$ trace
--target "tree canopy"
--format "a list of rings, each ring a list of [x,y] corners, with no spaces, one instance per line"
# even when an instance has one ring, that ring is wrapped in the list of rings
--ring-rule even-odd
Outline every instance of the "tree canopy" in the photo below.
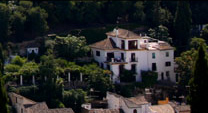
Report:
[[[194,113],[198,113],[200,111],[202,113],[206,113],[206,107],[203,105],[199,105],[198,103],[202,101],[200,100],[207,101],[208,99],[206,96],[208,93],[205,89],[207,89],[208,88],[208,84],[206,80],[208,79],[208,66],[207,57],[207,53],[205,49],[204,45],[201,44],[198,50],[197,54],[197,58],[196,58],[194,67],[192,79],[190,81],[190,96],[191,112]]]

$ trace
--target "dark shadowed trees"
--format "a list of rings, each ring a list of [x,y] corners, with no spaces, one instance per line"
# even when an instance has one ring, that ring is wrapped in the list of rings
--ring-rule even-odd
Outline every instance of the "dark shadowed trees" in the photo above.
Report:
[[[174,37],[173,39],[174,43],[178,50],[177,52],[180,53],[185,50],[186,50],[188,46],[188,42],[190,38],[190,33],[192,20],[191,15],[191,11],[189,3],[189,1],[178,1],[177,8],[175,15],[174,24]]]
[[[207,102],[208,101],[207,94],[208,96],[208,92],[205,90],[208,89],[208,82],[207,84],[208,76],[208,69],[207,58],[207,54],[204,45],[201,44],[198,50],[198,54],[197,58],[195,62],[193,73],[192,79],[190,81],[190,97],[191,111],[192,113],[196,113],[200,112],[201,113],[205,113],[207,112],[206,105],[204,104],[198,104],[203,100],[205,102]]]
[[[10,12],[9,7],[5,4],[0,3],[0,30],[1,28],[0,33],[0,41],[1,43],[6,42],[9,34],[9,24]]]

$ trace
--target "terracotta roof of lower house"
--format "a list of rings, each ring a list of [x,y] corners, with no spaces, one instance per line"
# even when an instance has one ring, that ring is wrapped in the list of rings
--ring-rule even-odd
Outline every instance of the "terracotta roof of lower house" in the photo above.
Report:
[[[120,110],[118,109],[92,109],[87,112],[89,113],[120,113]]]
[[[74,113],[74,111],[70,108],[63,108],[49,109],[45,102],[40,102],[42,103],[38,103],[31,106],[27,108],[26,109],[27,112],[30,113]]]
[[[165,105],[154,105],[149,107],[151,110],[156,112],[157,113],[175,113],[174,109],[168,104],[163,104]]]
[[[144,96],[135,96],[137,97],[132,97],[127,99],[135,103],[136,104],[140,105],[143,104],[148,104],[148,103]]]
[[[90,47],[99,49],[103,49],[108,50],[117,49],[115,42],[110,38],[107,38],[103,40],[90,45]]]
[[[26,97],[20,95],[15,93],[9,93],[10,97],[10,98],[17,97],[23,100],[24,99],[25,100],[28,100],[24,102],[24,101],[23,102],[25,103],[21,103],[21,107],[22,106],[25,108],[26,112],[27,113],[74,113],[74,111],[70,108],[63,108],[49,109],[46,103],[44,102],[36,102],[26,98]],[[13,104],[18,104],[15,102],[13,102]]]
[[[191,113],[191,110],[190,105],[180,105],[174,108],[180,113]]]
[[[107,93],[113,95],[114,95],[114,96],[123,100],[127,107],[132,108],[137,108],[142,106],[140,105],[148,104],[148,103],[144,96],[143,95],[139,95],[135,97],[127,98],[124,97],[120,95],[110,92]]]

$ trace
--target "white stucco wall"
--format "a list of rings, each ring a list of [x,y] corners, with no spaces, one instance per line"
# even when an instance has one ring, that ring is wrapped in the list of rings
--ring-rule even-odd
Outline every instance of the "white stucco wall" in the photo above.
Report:
[[[108,108],[111,109],[119,109],[120,107],[120,98],[116,97],[115,96],[108,93],[107,92],[106,98],[108,102]]]
[[[114,52],[114,58],[121,58],[121,53],[124,53],[124,58],[127,63],[127,64],[124,65],[125,69],[130,70],[131,70],[131,66],[132,64],[136,64],[136,70],[137,74],[136,77],[136,81],[140,81],[142,80],[141,76],[141,72],[142,70],[145,71],[152,70],[152,63],[156,63],[157,70],[155,71],[158,72],[158,80],[161,80],[161,73],[163,73],[164,80],[167,80],[166,72],[169,71],[170,79],[173,82],[175,82],[174,63],[174,50],[160,50],[156,49],[146,50],[141,49],[135,50],[130,50],[126,51],[122,50],[100,50],[93,48],[92,50],[95,61],[99,62],[100,65],[101,61],[104,65],[105,70],[107,66],[107,64],[103,62],[106,61],[107,53],[110,52]],[[144,44],[144,40],[146,40],[148,46],[148,40],[147,38],[143,39],[125,39],[113,37],[108,37],[111,38],[116,42],[117,47],[121,48],[121,40],[124,40],[125,42],[125,46],[126,50],[128,48],[128,44],[127,42],[131,40],[137,40],[139,48],[140,48],[140,44]],[[115,65],[116,64],[112,64],[110,67],[114,75],[113,78],[114,81],[118,80],[119,74],[119,64]],[[133,53],[135,53],[136,60],[137,58],[138,60],[138,62],[132,62],[130,61],[132,52]],[[171,62],[171,66],[167,67],[166,65],[165,67],[165,62]],[[96,51],[100,51],[100,57],[96,56]],[[155,59],[152,58],[152,53],[155,53]],[[169,52],[169,56],[167,58],[166,56],[166,52]]]

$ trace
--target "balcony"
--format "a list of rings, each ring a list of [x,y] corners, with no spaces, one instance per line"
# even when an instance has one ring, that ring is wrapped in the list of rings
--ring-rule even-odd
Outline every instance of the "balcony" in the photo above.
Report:
[[[124,59],[118,58],[107,58],[106,56],[106,60],[105,63],[116,64],[126,64],[127,62],[125,57]]]
[[[138,62],[138,57],[134,57],[136,58],[129,58],[129,62]]]

